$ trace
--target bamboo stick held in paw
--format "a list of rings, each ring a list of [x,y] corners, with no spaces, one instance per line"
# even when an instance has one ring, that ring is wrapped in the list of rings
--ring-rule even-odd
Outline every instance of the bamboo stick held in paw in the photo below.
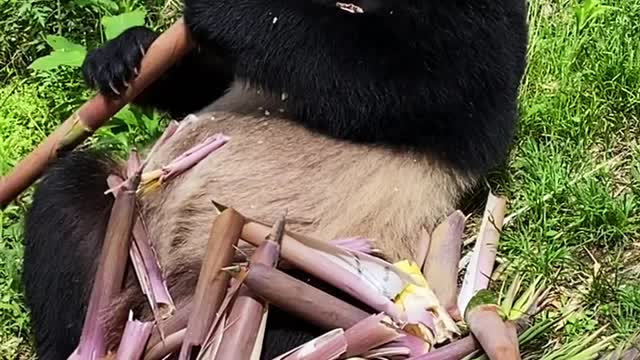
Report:
[[[142,61],[139,74],[131,83],[131,85],[123,95],[116,99],[111,99],[99,93],[88,101],[73,114],[24,159],[5,177],[0,180],[0,208],[4,208],[27,188],[37,180],[48,165],[57,159],[61,153],[71,150],[81,143],[105,123],[123,107],[139,94],[192,48],[192,41],[182,19],[180,19],[153,42]]]
[[[229,208],[216,217],[212,226],[210,238],[194,295],[194,307],[188,322],[186,335],[180,353],[180,360],[190,359],[194,348],[203,346],[210,328],[225,296],[230,276],[222,268],[230,265],[234,254],[234,247],[238,241],[245,221],[244,217],[234,210]]]

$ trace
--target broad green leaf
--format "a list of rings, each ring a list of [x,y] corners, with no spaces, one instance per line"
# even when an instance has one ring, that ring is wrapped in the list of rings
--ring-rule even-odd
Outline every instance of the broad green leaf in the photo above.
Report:
[[[48,55],[37,59],[28,67],[35,70],[51,70],[56,68],[60,66],[65,66],[80,67],[84,59],[87,52],[83,50],[76,50],[68,52],[60,51],[55,51]]]
[[[82,45],[76,44],[70,41],[63,36],[55,35],[48,35],[45,39],[47,43],[51,46],[54,51],[72,52],[75,51],[85,51],[85,49]]]
[[[141,9],[114,16],[106,16],[102,18],[101,23],[104,29],[107,40],[113,39],[129,28],[136,26],[144,25],[146,13],[146,10]]]

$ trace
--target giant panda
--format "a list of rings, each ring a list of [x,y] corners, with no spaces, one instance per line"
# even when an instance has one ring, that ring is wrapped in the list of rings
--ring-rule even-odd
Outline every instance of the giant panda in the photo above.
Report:
[[[136,104],[162,109],[182,121],[181,130],[149,158],[148,168],[158,168],[212,133],[223,133],[231,138],[227,144],[186,173],[140,199],[142,214],[177,304],[186,304],[193,291],[215,210],[211,200],[232,206],[247,216],[271,223],[284,209],[288,211],[287,229],[325,240],[346,236],[365,236],[376,240],[376,245],[391,261],[413,258],[421,234],[432,229],[479,180],[508,157],[517,124],[517,94],[526,63],[527,27],[525,0],[372,0],[356,3],[365,11],[350,13],[325,0],[185,0],[183,17],[198,46],[135,100]],[[91,149],[69,154],[50,166],[37,186],[25,223],[24,284],[40,360],[65,359],[77,345],[113,197],[105,195],[108,174],[123,174],[123,164],[106,154]],[[158,35],[145,27],[131,28],[88,54],[82,69],[87,85],[116,98],[136,75],[144,52]],[[269,317],[263,359],[269,359],[320,334],[319,330],[274,309]],[[137,316],[148,319],[150,315],[132,274],[109,316],[109,347],[116,348],[125,313],[134,308]]]

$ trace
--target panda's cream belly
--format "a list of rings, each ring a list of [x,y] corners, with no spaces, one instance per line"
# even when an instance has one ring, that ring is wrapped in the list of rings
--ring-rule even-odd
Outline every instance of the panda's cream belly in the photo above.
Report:
[[[204,252],[211,225],[216,213],[212,200],[234,207],[243,214],[262,221],[271,222],[287,209],[288,229],[324,240],[348,236],[365,236],[376,240],[377,247],[393,260],[411,258],[423,228],[428,229],[453,209],[458,198],[470,182],[468,178],[445,169],[422,156],[344,142],[317,135],[288,121],[271,116],[249,115],[218,111],[201,113],[196,120],[188,123],[151,157],[148,169],[158,168],[212,134],[222,133],[230,137],[229,142],[184,174],[168,183],[163,188],[142,197],[145,221],[162,263],[200,260]]]

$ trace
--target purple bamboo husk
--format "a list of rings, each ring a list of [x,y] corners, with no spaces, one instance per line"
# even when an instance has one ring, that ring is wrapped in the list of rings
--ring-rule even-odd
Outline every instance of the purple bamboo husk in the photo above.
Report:
[[[395,347],[404,348],[408,350],[407,353],[408,356],[419,356],[427,353],[432,350],[432,345],[428,343],[422,338],[413,335],[402,331],[402,335],[397,339],[384,346],[392,348]]]
[[[167,181],[179,175],[189,169],[228,142],[230,138],[221,134],[216,134],[207,139],[201,144],[189,150],[184,154],[181,155],[168,165],[163,167],[162,181]]]
[[[394,359],[399,358],[403,359],[410,355],[410,351],[408,348],[400,346],[386,346],[371,350],[365,353],[357,359],[365,358],[363,359]]]
[[[169,292],[164,275],[162,271],[157,257],[154,250],[151,245],[142,219],[139,216],[132,230],[133,234],[135,247],[139,252],[144,264],[144,268],[148,277],[149,285],[149,294],[145,293],[150,299],[154,298],[156,303],[156,307],[160,312],[160,318],[164,319],[172,314],[175,310],[175,304]]]
[[[461,320],[462,317],[458,308],[457,299],[458,264],[461,256],[462,240],[466,218],[461,211],[455,211],[436,227],[431,237],[431,244],[427,258],[423,268],[423,272],[426,279],[443,306],[454,319]]]
[[[332,244],[340,247],[350,251],[363,252],[361,253],[371,254],[374,250],[374,248],[372,240],[364,237],[352,237],[348,238],[344,238],[332,240],[331,241]]]
[[[298,268],[344,291],[377,311],[386,313],[397,321],[405,321],[405,315],[390,299],[382,294],[366,281],[338,265],[326,257],[327,253],[304,244],[290,236],[286,235],[283,237],[282,252],[282,258]],[[259,246],[263,241],[266,226],[255,222],[248,222],[244,227],[241,237],[255,246]],[[326,244],[327,248],[332,245]]]
[[[409,306],[405,308],[405,312],[407,317],[407,322],[410,324],[420,324],[426,327],[430,330],[432,334],[435,334],[436,330],[435,322],[433,313],[422,306],[421,307],[415,306]]]
[[[174,333],[168,334],[163,341],[156,344],[148,350],[146,352],[144,356],[144,360],[160,360],[164,359],[168,356],[180,350],[180,348],[186,334],[186,327]]]
[[[137,213],[135,222],[132,230],[133,244],[130,248],[130,257],[142,290],[146,297],[157,321],[164,319],[175,311],[175,305],[168,289],[165,278],[160,266],[158,259],[149,239],[142,219]],[[124,180],[116,175],[110,175],[107,180],[109,187],[116,188],[120,186],[119,182]],[[115,191],[113,196],[118,196],[118,191]]]
[[[127,321],[117,353],[116,360],[136,360],[140,359],[145,349],[146,344],[150,336],[154,326],[153,322],[142,322],[133,319],[133,315],[131,312],[128,321]]]
[[[473,336],[470,335],[463,338],[436,349],[428,353],[416,357],[412,357],[406,360],[442,360],[461,359],[471,354],[480,348],[480,346]]]
[[[348,345],[345,356],[353,356],[360,355],[374,348],[388,343],[402,336],[397,329],[383,323],[384,320],[391,321],[387,316],[382,313],[368,317],[345,331],[344,336]]]
[[[208,137],[204,139],[204,140],[188,149],[182,153],[172,160],[172,162],[176,162],[182,160],[205,147],[215,141],[219,138],[221,134],[215,134],[213,135]]]
[[[334,360],[339,358],[344,354],[347,349],[347,342],[342,329],[335,329],[320,336],[292,350],[273,359],[274,360]]]

